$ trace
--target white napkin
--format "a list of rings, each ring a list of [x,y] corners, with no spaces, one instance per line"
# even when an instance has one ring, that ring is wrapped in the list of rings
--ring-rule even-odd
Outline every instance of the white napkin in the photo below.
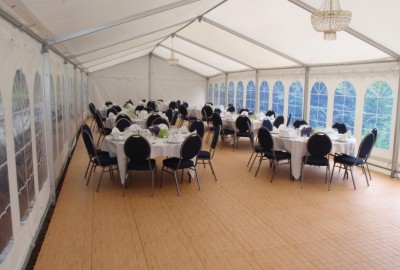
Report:
[[[119,136],[120,132],[119,129],[115,127],[112,129],[112,130],[111,134],[114,135],[114,134],[118,134]]]
[[[113,120],[116,119],[116,116],[111,112],[110,112],[108,117],[110,117],[108,118]]]
[[[274,133],[278,133],[278,130],[274,125],[272,131]]]
[[[179,130],[182,132],[187,132],[188,130],[187,126],[183,125],[184,126],[181,126]]]
[[[339,141],[346,141],[348,138],[348,134],[346,133],[342,134],[340,134],[338,135],[336,140]]]
[[[164,129],[168,130],[168,126],[165,124],[160,124],[157,126],[161,129],[160,130]]]
[[[246,111],[244,111],[240,114],[243,115],[248,116],[248,112]]]
[[[135,124],[132,124],[129,128],[130,131],[134,131],[134,132],[139,130],[140,126],[139,128],[139,125]]]
[[[103,105],[102,109],[105,110],[109,109],[108,108],[108,106],[107,105]]]
[[[279,125],[278,131],[279,130],[285,130],[286,126],[283,124]]]

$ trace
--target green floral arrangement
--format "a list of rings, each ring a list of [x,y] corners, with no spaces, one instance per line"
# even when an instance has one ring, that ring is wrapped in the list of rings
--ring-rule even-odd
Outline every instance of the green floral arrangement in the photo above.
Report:
[[[258,120],[258,116],[256,114],[252,114],[254,115],[251,115],[251,119],[254,120]]]
[[[161,129],[158,134],[158,137],[161,138],[166,138],[170,136],[168,135],[170,135],[168,130],[166,129]]]

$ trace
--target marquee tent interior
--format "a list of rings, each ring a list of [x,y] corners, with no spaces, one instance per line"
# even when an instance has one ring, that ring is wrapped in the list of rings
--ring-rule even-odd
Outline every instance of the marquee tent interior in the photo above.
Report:
[[[87,105],[90,101],[100,108],[107,99],[121,105],[130,98],[136,102],[142,99],[184,100],[192,104],[203,104],[208,101],[225,106],[231,102],[240,107],[248,107],[257,112],[272,108],[281,114],[304,118],[317,127],[329,126],[336,120],[349,121],[352,133],[359,141],[372,125],[379,125],[380,137],[370,159],[375,168],[397,177],[398,164],[400,45],[399,24],[400,1],[341,0],[341,8],[353,12],[349,28],[338,32],[336,40],[325,41],[322,33],[314,31],[310,19],[311,13],[319,9],[323,0],[180,0],[157,0],[153,1],[123,0],[114,1],[96,0],[79,1],[75,0],[52,1],[2,0],[0,4],[0,50],[2,62],[0,66],[0,144],[2,155],[0,162],[0,229],[0,269],[19,269],[24,265],[50,204],[54,202],[56,189],[76,140],[80,124],[88,114]],[[172,50],[179,61],[175,67],[168,63]]]

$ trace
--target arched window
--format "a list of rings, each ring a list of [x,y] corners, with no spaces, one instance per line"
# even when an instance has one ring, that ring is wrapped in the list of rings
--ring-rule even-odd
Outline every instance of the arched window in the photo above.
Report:
[[[272,108],[276,113],[276,115],[283,115],[284,109],[284,86],[282,82],[281,81],[277,81],[274,85],[273,90],[272,104]]]
[[[213,88],[212,84],[209,85],[208,94],[208,102],[211,102],[212,104],[213,100]]]
[[[356,92],[354,87],[351,82],[343,81],[337,87],[335,91],[334,98],[333,123],[340,122],[344,123],[351,132],[354,133],[354,126],[356,103]]]
[[[295,81],[293,82],[292,82],[289,88],[289,94],[288,99],[289,97],[288,104],[288,115],[292,114],[290,123],[293,123],[296,119],[303,118],[303,112],[302,114],[303,106],[303,89],[301,84],[299,81]]]
[[[236,110],[238,110],[243,107],[244,101],[244,86],[242,82],[243,81],[239,81],[237,85],[236,94]]]
[[[319,81],[321,82],[316,82],[313,86],[311,91],[310,102],[310,126],[315,127],[326,127],[327,104],[328,99],[328,95],[326,86],[323,82]]]
[[[228,104],[234,104],[234,84],[231,80],[231,82],[229,82],[228,91]]]
[[[219,104],[225,106],[225,84],[223,83],[221,83],[220,88],[220,100]]]
[[[253,81],[252,80],[248,82],[246,89],[246,106],[250,111],[254,111],[255,109],[255,85]]]
[[[378,129],[378,137],[375,146],[376,147],[389,150],[392,119],[393,99],[392,89],[387,82],[381,81],[377,81],[370,85],[365,93],[364,100],[363,123],[362,132],[363,136],[368,133],[374,128],[377,127]]]
[[[260,86],[260,93],[259,104],[259,108],[260,112],[264,112],[268,111],[269,107],[269,86],[267,82],[268,81],[262,81],[261,85]]]
[[[19,70],[15,73],[12,95],[12,111],[13,121],[15,156],[17,180],[20,215],[20,219],[21,223],[25,223],[35,203],[35,185],[34,185],[32,140],[31,135],[31,122],[29,98],[25,76],[21,70]]]
[[[62,94],[61,81],[59,76],[57,76],[57,116],[58,136],[58,149],[61,151],[63,149],[64,139],[64,123],[63,118],[64,112],[63,114],[64,108],[62,100]]]
[[[218,101],[219,88],[217,83],[215,83],[214,88],[214,105],[217,105],[219,100]]]
[[[45,106],[44,105],[44,92],[42,86],[41,78],[38,72],[35,76],[34,87],[34,110],[35,124],[36,154],[37,158],[38,178],[38,182],[39,190],[41,190],[45,181],[47,178],[47,162],[45,141],[44,126],[45,126],[44,121]]]
[[[1,234],[0,241],[0,262],[5,258],[8,249],[6,247],[12,244],[12,239],[13,235],[12,224],[11,207],[9,185],[8,170],[6,150],[7,146],[5,130],[6,128],[5,124],[4,109],[2,97],[0,92],[0,153],[2,153],[0,156],[0,211],[0,230]]]

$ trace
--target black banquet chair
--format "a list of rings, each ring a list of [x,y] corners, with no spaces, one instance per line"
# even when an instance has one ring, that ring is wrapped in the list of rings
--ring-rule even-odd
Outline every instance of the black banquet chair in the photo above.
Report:
[[[333,129],[337,129],[339,134],[342,134],[347,133],[348,130],[346,125],[343,123],[342,123],[337,122],[333,124],[332,127]]]
[[[151,126],[153,122],[156,118],[160,118],[161,116],[157,113],[153,113],[149,115],[146,121],[146,124],[147,128]]]
[[[273,129],[273,125],[272,122],[268,119],[264,119],[262,125],[264,127],[265,127],[270,131],[274,130]]]
[[[123,118],[127,119],[128,121],[132,122],[131,118],[126,114],[125,113],[122,113],[118,114],[115,120],[115,122],[119,122],[117,121]]]
[[[211,161],[214,155],[216,146],[217,146],[218,141],[220,132],[221,132],[221,128],[219,125],[214,131],[214,135],[210,146],[210,150],[209,151],[201,150],[198,155],[196,161],[196,163],[202,163],[205,168],[206,163],[207,164],[210,165],[211,170],[213,175],[215,179],[216,182],[217,180],[217,178],[213,167]]]
[[[196,131],[198,135],[202,138],[203,138],[205,131],[205,127],[203,121],[199,119],[193,121],[190,126],[189,128],[189,132],[193,132]]]
[[[296,119],[293,123],[293,127],[297,129],[298,128],[303,125],[308,125],[308,124],[305,120],[301,119]]]
[[[170,126],[175,126],[179,115],[179,112],[177,111],[175,111],[172,116],[170,123]]]
[[[227,112],[234,113],[236,109],[235,108],[232,104],[231,106],[228,106],[227,111]]]
[[[276,113],[275,115],[275,111],[271,110],[269,110],[266,112],[266,116],[271,117],[271,116],[275,117]]]
[[[111,157],[105,154],[98,154],[98,151],[97,151],[91,136],[87,130],[82,130],[82,136],[89,158],[89,163],[91,164],[90,169],[89,175],[86,183],[88,186],[91,176],[92,172],[94,171],[97,166],[102,167],[102,171],[100,177],[96,190],[98,192],[99,190],[103,174],[107,168],[109,172],[112,179],[114,180],[114,175],[113,170],[117,170],[117,157]]]
[[[151,147],[148,141],[141,135],[135,134],[127,138],[124,144],[124,152],[127,158],[126,163],[126,167],[125,182],[123,186],[123,195],[125,194],[125,190],[127,186],[128,176],[130,171],[151,171],[152,175],[152,181],[151,179],[152,189],[152,197],[154,193],[154,186],[157,168],[155,159],[150,159],[151,153]]]
[[[126,128],[129,128],[130,127],[132,122],[131,121],[126,119],[127,118],[123,118],[119,119],[116,123],[116,126],[120,132],[124,132]]]
[[[180,119],[180,123],[179,126],[182,126],[184,122],[184,121],[188,121],[190,127],[191,122],[197,119],[195,116],[189,116],[188,114],[187,107],[183,104],[179,106]]]
[[[152,123],[151,126],[156,125],[163,124],[167,125],[168,129],[170,125],[168,121],[168,120],[162,117],[157,117],[159,118],[155,118]]]
[[[196,161],[193,160],[199,153],[202,147],[202,140],[199,135],[195,134],[190,134],[181,145],[180,153],[180,157],[171,157],[163,160],[163,164],[161,174],[161,178],[160,185],[162,188],[163,175],[163,171],[174,175],[176,186],[177,195],[180,196],[179,186],[176,174],[176,170],[182,170],[181,177],[181,181],[182,183],[184,169],[189,169],[193,170],[197,181],[199,191],[200,189],[200,182],[197,174],[196,167]]]
[[[253,133],[251,127],[251,122],[248,116],[243,115],[239,115],[236,119],[235,123],[236,127],[236,147],[238,147],[238,142],[240,137],[242,137],[249,138],[251,146],[252,148],[252,141],[254,141],[250,138],[253,137]]]
[[[345,171],[344,178],[350,169],[354,190],[356,187],[353,175],[352,168],[353,167],[357,166],[362,168],[362,171],[365,175],[366,180],[368,187],[369,184],[366,167],[364,167],[367,163],[369,156],[374,145],[374,136],[372,132],[366,135],[361,142],[359,147],[357,156],[352,156],[345,154],[336,154],[334,157],[334,162],[331,177],[328,186],[329,191],[331,182],[335,166],[340,168],[344,167]]]
[[[328,175],[330,172],[330,168],[328,155],[332,148],[332,142],[329,136],[322,132],[317,132],[310,137],[307,142],[307,149],[309,154],[302,158],[301,177],[301,188],[303,188],[304,182],[304,165],[321,166],[326,166],[326,177],[325,184],[327,181]]]
[[[282,115],[278,115],[275,119],[273,125],[274,126],[277,128],[279,128],[280,125],[284,124],[284,116]]]
[[[173,109],[169,108],[168,108],[166,112],[165,113],[166,117],[167,116],[169,122],[171,122],[173,114]]]
[[[112,131],[112,129],[104,127],[104,125],[102,119],[101,113],[97,110],[96,111],[95,118],[98,129],[99,135],[98,140],[96,145],[98,146],[99,143],[102,137],[104,141],[105,136],[110,135]]]
[[[266,159],[271,161],[271,165],[273,170],[270,182],[274,181],[273,180],[276,168],[278,165],[289,164],[289,178],[292,179],[291,160],[291,153],[283,151],[278,151],[274,150],[274,142],[271,134],[267,128],[263,127],[259,128],[258,136],[259,142],[262,148],[262,153],[260,158],[259,163],[255,176],[257,176],[262,160]],[[287,161],[284,163],[280,163],[280,161]]]
[[[231,129],[229,129],[223,128],[223,123],[221,117],[218,113],[213,113],[212,116],[212,123],[214,128],[221,126],[221,133],[220,131],[221,139],[221,150],[222,148],[224,143],[227,137],[227,136],[231,136],[233,139],[234,141],[235,131]],[[233,146],[234,148],[234,144],[233,142]]]

